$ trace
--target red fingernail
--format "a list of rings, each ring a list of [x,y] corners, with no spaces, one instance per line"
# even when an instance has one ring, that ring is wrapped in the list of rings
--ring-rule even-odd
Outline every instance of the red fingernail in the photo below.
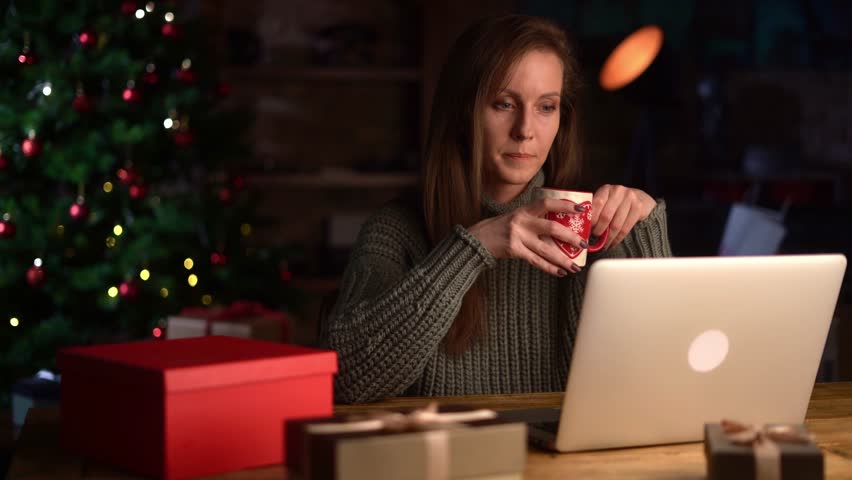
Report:
[[[561,269],[559,269],[558,272],[557,271],[559,277],[563,277],[567,275],[567,272],[565,270]]]
[[[575,204],[575,208],[574,206],[575,211],[579,212],[583,212],[586,210],[581,205]]]

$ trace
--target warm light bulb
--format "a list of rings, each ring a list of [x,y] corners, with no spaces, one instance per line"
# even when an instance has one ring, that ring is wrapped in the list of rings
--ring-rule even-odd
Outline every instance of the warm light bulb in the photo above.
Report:
[[[64,234],[65,228],[64,226],[60,224],[61,225],[57,225],[56,230],[57,235],[59,236],[63,236]]]
[[[103,188],[104,192],[109,193],[113,190],[113,184],[110,182],[108,181],[103,184]]]
[[[118,288],[114,286],[113,286],[109,288],[107,294],[108,292],[109,297],[114,298],[118,295]]]
[[[108,236],[105,242],[107,247],[110,248],[114,248],[116,244],[116,240],[115,237],[110,236],[109,238]]]
[[[41,267],[43,263],[41,258],[35,258],[33,264],[37,267]]]
[[[184,261],[184,266],[187,270],[191,270],[193,268],[194,264],[193,260],[190,258],[186,258]]]
[[[171,129],[173,125],[173,120],[170,118],[166,118],[163,122],[163,124],[164,128],[169,129]]]
[[[135,17],[138,19],[140,19],[144,18],[145,14],[145,11],[142,9],[137,9],[135,13]]]
[[[165,21],[168,22],[172,22],[174,19],[174,14],[171,12],[166,12],[164,16]]]
[[[119,225],[115,225],[113,229],[114,234],[117,236],[118,236],[122,235],[123,231],[123,228]]]
[[[46,83],[48,84],[45,84],[42,90],[42,93],[46,96],[50,96],[52,92],[52,87],[50,83]]]
[[[149,270],[145,269],[141,270],[139,275],[142,280],[145,281],[149,280],[150,276],[150,274]]]
[[[12,317],[9,321],[10,325],[13,327],[17,327],[19,324],[19,319],[15,317]]]
[[[211,305],[212,301],[212,296],[208,294],[206,294],[202,296],[202,304],[206,306],[207,306]]]
[[[190,274],[187,280],[188,284],[192,287],[196,286],[198,282],[198,277],[194,274]]]
[[[161,288],[160,291],[160,295],[162,298],[166,298],[169,296],[169,292],[167,288]]]
[[[155,6],[154,2],[147,2],[145,8],[146,12],[151,13],[149,12],[153,12]]]

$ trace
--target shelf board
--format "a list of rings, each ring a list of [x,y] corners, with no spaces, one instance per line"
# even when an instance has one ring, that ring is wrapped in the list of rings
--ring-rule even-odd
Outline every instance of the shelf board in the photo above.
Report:
[[[321,188],[398,188],[416,185],[419,176],[414,173],[363,173],[351,171],[339,171],[335,170],[304,174],[289,174],[281,173],[248,175],[247,179],[250,184],[261,186],[279,186]]]
[[[421,71],[416,68],[368,67],[295,67],[272,65],[250,65],[246,66],[231,66],[223,69],[224,76],[230,80],[251,81],[296,80],[358,81],[397,81],[416,82],[421,79]]]

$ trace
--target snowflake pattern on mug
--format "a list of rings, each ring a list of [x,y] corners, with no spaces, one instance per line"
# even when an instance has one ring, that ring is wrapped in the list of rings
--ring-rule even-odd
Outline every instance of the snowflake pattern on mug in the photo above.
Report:
[[[556,221],[569,228],[575,233],[585,238],[588,238],[587,234],[591,227],[592,214],[591,209],[592,207],[590,202],[584,202],[579,205],[585,209],[584,213],[577,214],[561,212],[557,213],[548,213],[546,218]],[[553,238],[553,240],[559,248],[571,258],[575,258],[581,254],[582,250],[560,240]]]

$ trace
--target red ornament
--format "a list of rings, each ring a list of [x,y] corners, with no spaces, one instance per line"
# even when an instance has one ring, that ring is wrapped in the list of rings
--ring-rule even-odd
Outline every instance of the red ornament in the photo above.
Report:
[[[226,82],[222,81],[223,82],[219,82],[216,88],[216,92],[220,98],[225,98],[230,95],[232,88],[230,84]]]
[[[35,136],[31,134],[30,138],[23,140],[21,147],[24,155],[28,158],[32,158],[37,156],[41,151],[42,147],[40,142],[33,137]]]
[[[126,102],[131,103],[135,103],[141,101],[141,92],[135,88],[133,84],[128,84],[128,86],[123,90],[122,95],[122,99]]]
[[[78,92],[74,98],[72,102],[72,108],[79,113],[87,113],[91,111],[92,107],[91,102],[88,96],[84,93]]]
[[[177,132],[174,137],[174,141],[178,146],[185,147],[191,145],[194,141],[194,135],[190,130],[186,129]]]
[[[19,53],[18,59],[19,63],[23,65],[31,65],[37,63],[37,59],[28,49],[24,49],[20,55]]]
[[[183,83],[190,84],[194,83],[196,79],[196,75],[195,71],[190,68],[182,68],[178,70],[176,77]]]
[[[0,171],[4,171],[8,168],[9,162],[6,156],[0,150]]]
[[[131,0],[125,0],[121,5],[121,10],[122,14],[127,15],[134,15],[136,10],[138,9],[136,2]]]
[[[129,190],[129,194],[131,198],[137,200],[143,198],[147,192],[147,190],[145,186],[141,184],[135,184],[130,186]]]
[[[78,221],[82,221],[89,217],[89,211],[88,207],[84,204],[79,201],[69,206],[69,214],[73,220]]]
[[[177,38],[180,34],[179,30],[178,30],[177,26],[172,23],[166,23],[162,26],[161,31],[162,35],[169,38]]]
[[[230,189],[226,187],[223,187],[219,192],[218,194],[219,198],[222,203],[229,203],[232,198],[232,193]]]
[[[127,300],[131,300],[135,299],[138,295],[138,286],[134,282],[130,281],[125,281],[119,285],[119,293],[120,297]]]
[[[87,31],[83,31],[78,35],[78,39],[80,43],[83,47],[90,48],[97,44],[97,35],[93,32]]]
[[[231,183],[234,188],[239,191],[240,190],[244,189],[246,185],[246,181],[244,176],[239,175],[232,177]]]
[[[27,270],[26,275],[26,279],[29,285],[35,288],[39,288],[44,284],[45,278],[45,273],[43,268],[33,265]]]
[[[121,183],[126,185],[130,185],[135,184],[139,177],[137,170],[134,167],[130,166],[128,167],[122,168],[117,171],[116,175]]]
[[[156,85],[159,81],[159,77],[157,73],[152,71],[153,72],[148,72],[144,73],[142,77],[143,81],[144,82],[148,85],[152,86]]]
[[[12,222],[8,220],[0,220],[0,238],[14,238],[16,230],[16,225]]]
[[[227,264],[227,257],[223,253],[215,252],[211,254],[210,260],[212,265],[223,266]]]

